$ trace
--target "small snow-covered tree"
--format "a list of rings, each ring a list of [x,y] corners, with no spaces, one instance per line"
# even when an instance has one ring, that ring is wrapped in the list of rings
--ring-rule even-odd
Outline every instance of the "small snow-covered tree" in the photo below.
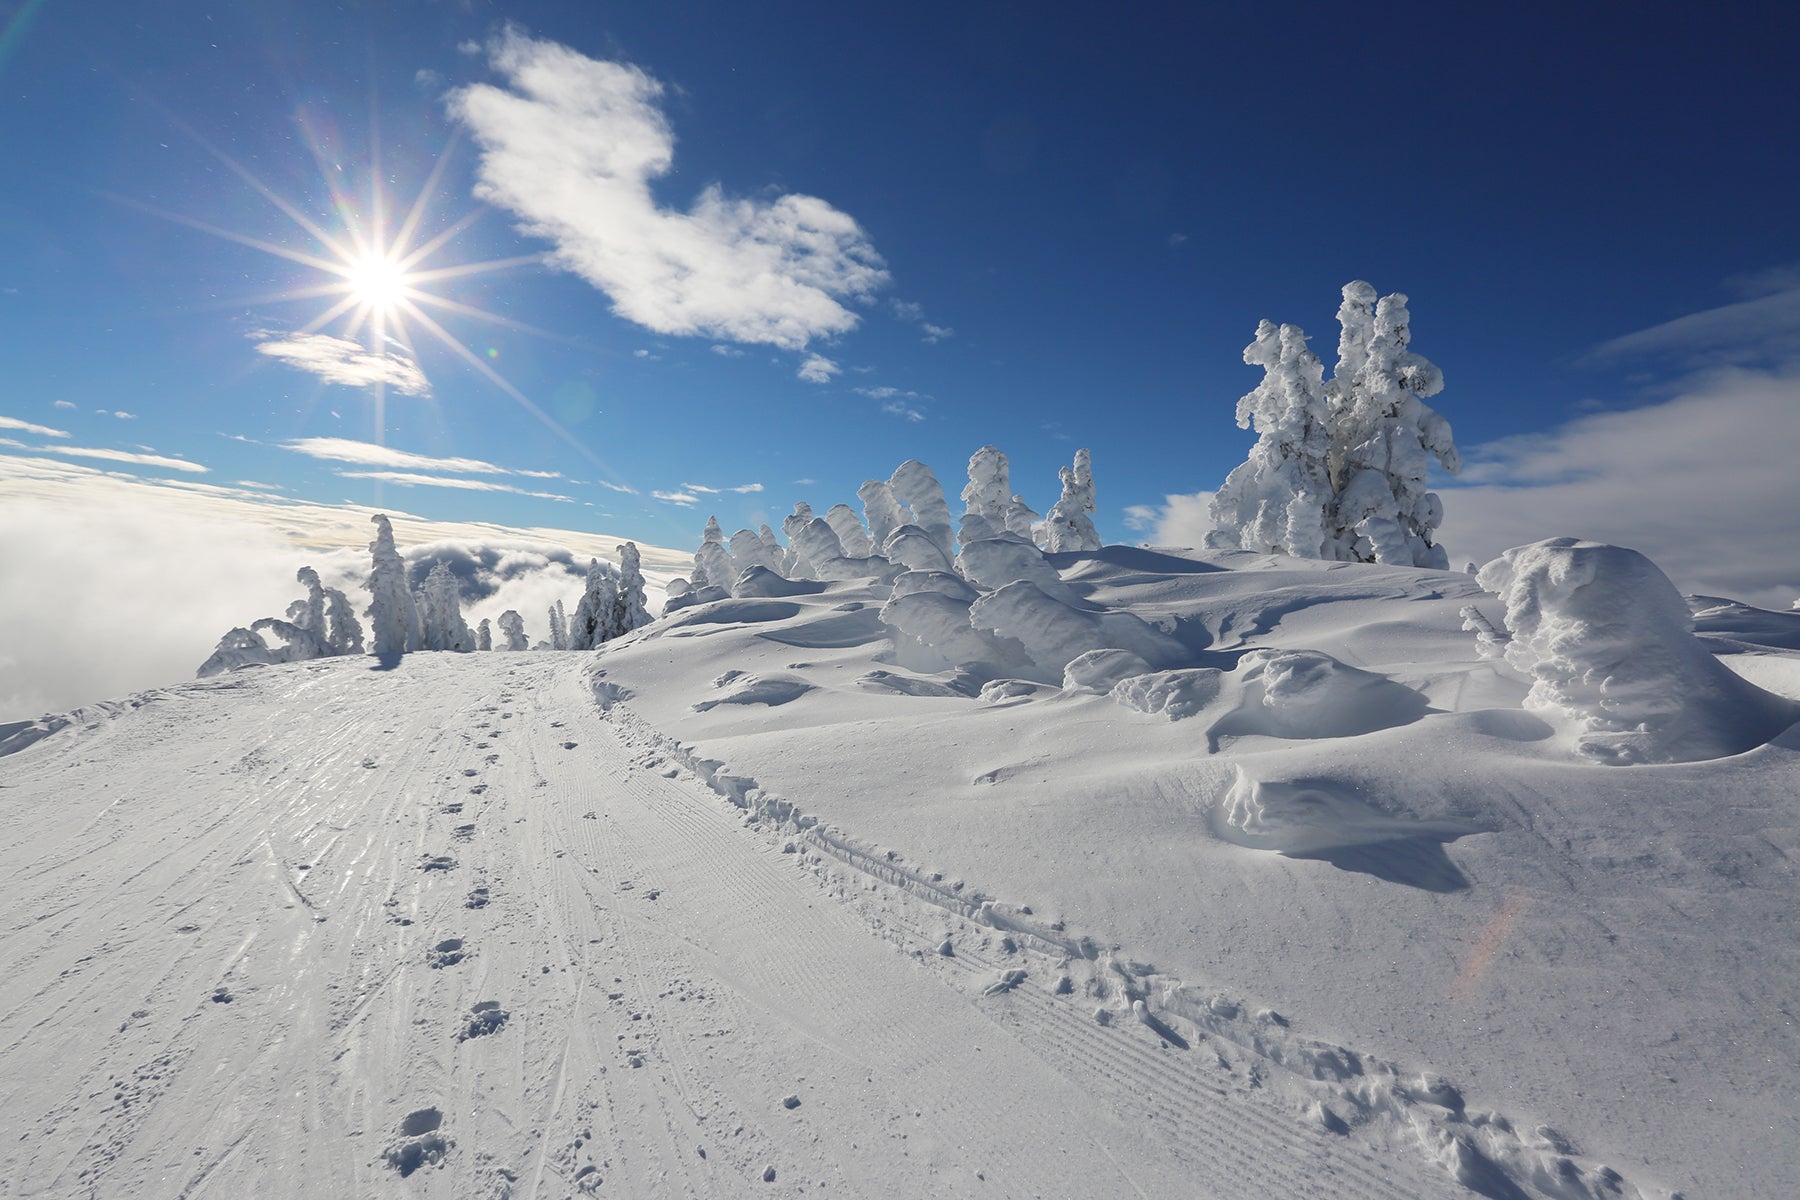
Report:
[[[828,510],[824,519],[836,535],[844,555],[855,558],[864,558],[874,553],[874,544],[861,519],[849,505],[840,503],[833,506]]]
[[[326,588],[326,615],[329,627],[328,644],[332,653],[338,655],[360,655],[364,648],[364,632],[350,601],[343,591],[335,588]]]
[[[1044,521],[1044,548],[1051,552],[1098,550],[1102,544],[1090,516],[1096,509],[1095,492],[1089,451],[1085,448],[1077,451],[1072,468],[1060,468],[1059,475],[1062,486],[1061,496]]]
[[[1206,544],[1213,549],[1242,549],[1316,559],[1324,556],[1332,489],[1327,460],[1331,442],[1329,406],[1320,359],[1307,348],[1304,332],[1296,325],[1277,326],[1264,319],[1243,356],[1247,364],[1264,368],[1263,382],[1239,400],[1236,415],[1239,428],[1254,428],[1259,437],[1246,461],[1231,472],[1210,505],[1213,527]]]
[[[1028,541],[1032,541],[1041,518],[1018,494],[1014,494],[1004,510],[1004,523],[1007,531]]]
[[[569,650],[593,650],[623,631],[617,627],[619,591],[617,575],[611,566],[590,558],[584,592],[568,629]]]
[[[483,618],[476,628],[476,650],[481,651],[493,651],[492,631],[489,618]]]
[[[1007,522],[1008,511],[1011,507],[1008,459],[995,445],[988,444],[977,450],[968,461],[968,482],[960,493],[966,509],[959,528],[959,542],[966,546],[968,542],[1010,531]]]
[[[314,635],[321,644],[328,645],[329,641],[325,615],[326,592],[316,571],[309,566],[301,566],[296,573],[296,580],[307,588],[307,597],[288,608],[288,621]]]
[[[529,649],[529,642],[523,627],[522,616],[515,610],[507,610],[498,618],[498,628],[505,638],[505,651],[523,651]]]
[[[254,630],[235,626],[222,637],[209,658],[197,669],[196,677],[206,678],[248,665],[266,665],[279,661],[263,639]]]
[[[371,593],[371,602],[366,614],[370,619],[374,653],[378,655],[398,655],[418,647],[420,636],[417,610],[407,583],[405,565],[396,548],[390,521],[384,513],[371,518],[377,529],[376,539],[370,545],[372,568],[364,587]]]
[[[650,623],[651,617],[648,611],[646,581],[641,568],[641,554],[635,543],[629,541],[616,547],[620,562],[618,593],[618,614],[615,621],[619,635],[626,633]]]

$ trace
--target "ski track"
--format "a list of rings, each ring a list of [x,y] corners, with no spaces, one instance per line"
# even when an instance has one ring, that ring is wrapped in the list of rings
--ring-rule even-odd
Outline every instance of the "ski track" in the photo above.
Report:
[[[1446,1197],[1470,1194],[1441,1161],[1444,1139],[1381,1113],[1331,1133],[1308,1103],[1324,1093],[1256,1039],[1179,1019],[1141,970],[1069,952],[1072,936],[992,912],[741,792],[620,706],[597,704],[583,656],[411,656],[387,672],[353,659],[256,671],[147,694],[0,760],[0,814],[32,835],[0,847],[0,1195],[25,1197],[926,1195],[941,1196]],[[1135,1019],[1130,1001],[1148,1000],[1155,1024]]]

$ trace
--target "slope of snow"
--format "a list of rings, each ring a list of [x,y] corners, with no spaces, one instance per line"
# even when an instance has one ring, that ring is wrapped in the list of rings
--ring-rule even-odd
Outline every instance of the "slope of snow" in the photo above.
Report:
[[[1735,1197],[1785,1194],[1800,1171],[1794,983],[1800,979],[1800,730],[1722,760],[1621,768],[1586,761],[1523,705],[1530,681],[1479,655],[1458,610],[1503,611],[1468,575],[1224,553],[1193,557],[1115,547],[1051,557],[1072,603],[1143,621],[1162,661],[1110,650],[1069,663],[1067,685],[908,669],[880,617],[888,585],[842,580],[694,604],[593,654],[421,654],[258,667],[0,731],[0,912],[0,1195],[714,1195]],[[1800,657],[1738,613],[1719,659],[1763,689],[1800,700]]]

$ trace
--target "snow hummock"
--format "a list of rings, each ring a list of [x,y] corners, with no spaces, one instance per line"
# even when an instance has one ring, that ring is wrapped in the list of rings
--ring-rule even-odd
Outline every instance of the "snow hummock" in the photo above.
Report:
[[[1510,637],[1503,650],[1506,662],[1533,682],[1523,706],[1570,731],[1581,753],[1608,763],[1680,762],[1723,757],[1761,745],[1800,717],[1800,708],[1741,679],[1693,636],[1694,619],[1687,604],[1667,577],[1645,556],[1625,548],[1563,537],[1509,550],[1480,570],[1480,584],[1500,596]]]

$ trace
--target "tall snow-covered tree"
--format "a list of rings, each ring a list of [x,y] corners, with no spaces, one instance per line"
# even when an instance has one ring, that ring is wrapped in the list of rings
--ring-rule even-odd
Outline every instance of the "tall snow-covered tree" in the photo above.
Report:
[[[736,531],[730,538],[728,547],[734,563],[740,571],[756,567],[762,567],[779,573],[783,565],[784,556],[779,546],[771,547],[758,532],[746,528]]]
[[[501,614],[498,620],[498,628],[505,638],[505,651],[523,651],[529,649],[529,641],[523,627],[522,616],[515,610],[507,610]]]
[[[459,652],[473,651],[476,646],[475,638],[461,612],[460,587],[448,565],[440,561],[433,567],[421,589],[420,618],[422,647],[426,649]]]
[[[494,649],[492,638],[492,630],[489,618],[483,618],[476,628],[476,650],[481,651],[490,651]]]
[[[550,629],[550,648],[554,650],[569,650],[569,641],[567,623],[563,602],[559,599],[550,607],[548,616]]]
[[[646,581],[641,568],[641,554],[635,543],[629,541],[616,547],[620,563],[617,600],[618,612],[615,622],[620,635],[648,624],[652,619],[647,608]]]
[[[1264,368],[1263,382],[1239,400],[1236,415],[1239,428],[1254,428],[1259,437],[1246,461],[1233,470],[1213,498],[1207,544],[1214,549],[1242,549],[1316,559],[1325,556],[1327,520],[1333,493],[1328,466],[1331,411],[1319,358],[1307,348],[1304,332],[1296,325],[1277,326],[1264,319],[1243,356],[1247,364]]]
[[[912,512],[912,523],[920,528],[943,552],[947,560],[954,554],[953,536],[948,506],[943,487],[930,467],[917,460],[908,460],[895,469],[887,482],[892,498],[906,505]]]
[[[316,571],[309,566],[301,566],[296,573],[296,580],[307,588],[307,597],[288,608],[288,620],[295,625],[310,632],[321,644],[329,646],[329,642],[325,611],[326,607],[326,592]]]
[[[1354,281],[1343,288],[1339,358],[1328,392],[1331,408],[1331,432],[1328,462],[1334,497],[1326,531],[1336,559],[1448,569],[1447,551],[1433,540],[1443,514],[1440,498],[1425,487],[1431,456],[1453,474],[1461,469],[1449,422],[1423,402],[1443,389],[1443,375],[1435,365],[1410,350],[1411,332],[1406,296],[1397,292],[1376,301],[1376,290],[1366,282]]]
[[[360,655],[364,648],[364,632],[348,597],[339,589],[326,588],[326,615],[329,627],[328,643],[333,654],[340,655]]]
[[[371,518],[377,529],[376,539],[370,545],[372,568],[364,587],[371,593],[371,602],[366,614],[370,619],[374,653],[378,655],[398,655],[418,647],[420,638],[418,615],[412,594],[407,585],[406,567],[396,548],[390,521],[384,513]]]
[[[1044,548],[1051,552],[1098,550],[1102,544],[1090,515],[1097,509],[1089,449],[1077,450],[1073,466],[1059,469],[1062,494],[1044,521]]]
[[[617,625],[619,592],[618,576],[611,566],[590,558],[584,592],[568,629],[569,650],[592,650],[623,632]]]
[[[859,487],[857,495],[864,505],[864,515],[875,550],[881,552],[889,536],[902,525],[908,523],[889,483],[881,480],[867,480]]]
[[[824,519],[836,535],[845,557],[864,558],[874,553],[874,546],[871,538],[861,519],[849,505],[840,503],[833,506],[828,510]]]
[[[1431,456],[1452,473],[1461,469],[1449,424],[1423,401],[1443,389],[1438,367],[1410,350],[1410,319],[1404,294],[1379,298],[1371,284],[1355,280],[1342,288],[1338,357],[1332,380],[1322,383],[1320,365],[1298,327],[1262,322],[1244,360],[1265,369],[1263,384],[1238,401],[1238,424],[1256,429],[1259,438],[1246,462],[1234,470],[1214,498],[1208,546],[1221,549],[1248,549],[1307,557],[1448,569],[1448,556],[1433,539],[1443,513],[1440,499],[1425,486]]]
[[[739,569],[732,559],[724,534],[716,516],[709,516],[704,530],[702,544],[694,555],[695,567],[689,581],[696,587],[708,584],[728,588],[733,584]]]
[[[966,511],[959,525],[958,541],[965,546],[972,541],[1009,532],[1007,517],[1011,507],[1008,459],[1005,454],[991,443],[977,450],[968,461],[968,482],[960,493]]]

